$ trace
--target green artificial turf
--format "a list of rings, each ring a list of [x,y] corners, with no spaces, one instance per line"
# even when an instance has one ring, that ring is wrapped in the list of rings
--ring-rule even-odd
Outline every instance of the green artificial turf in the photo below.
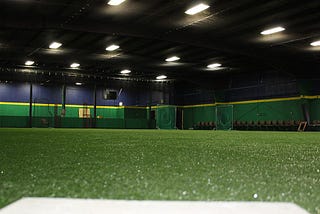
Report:
[[[306,209],[311,213],[320,214],[320,133],[257,132],[217,131],[174,131],[152,130],[104,130],[82,129],[0,129],[0,208],[24,196],[88,198],[120,199],[177,200],[252,201],[271,201],[294,202]],[[252,196],[258,194],[257,199]]]

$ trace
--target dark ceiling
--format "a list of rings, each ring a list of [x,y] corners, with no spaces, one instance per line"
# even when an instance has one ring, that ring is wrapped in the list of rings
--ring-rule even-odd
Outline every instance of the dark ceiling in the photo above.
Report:
[[[211,8],[193,16],[188,15],[183,12],[200,1],[176,0],[127,0],[119,6],[111,6],[107,4],[109,0],[0,0],[0,65],[2,78],[9,72],[20,71],[37,71],[39,75],[48,72],[57,72],[62,75],[68,73],[89,75],[87,77],[133,78],[154,80],[156,76],[162,74],[167,75],[169,79],[198,81],[212,79],[223,75],[273,70],[288,73],[299,76],[317,76],[320,71],[320,46],[314,48],[309,44],[320,39],[320,0],[292,0],[202,0]],[[273,26],[282,26],[287,29],[283,32],[263,37],[260,32]],[[60,41],[63,45],[57,50],[52,50],[47,46],[54,41]],[[217,62],[223,64],[219,70],[206,69],[208,64]],[[166,57],[178,55],[182,59],[174,63],[165,62]],[[121,48],[113,52],[108,52],[104,49],[111,44],[117,44]],[[133,71],[129,76],[124,76],[119,73],[122,69],[129,69]],[[73,62],[81,63],[80,69],[70,69],[69,65]],[[35,65],[30,67],[23,65],[26,60],[35,60]]]

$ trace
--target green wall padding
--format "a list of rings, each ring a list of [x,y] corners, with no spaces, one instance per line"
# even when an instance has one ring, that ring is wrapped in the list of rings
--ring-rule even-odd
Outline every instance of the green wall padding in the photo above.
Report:
[[[310,100],[310,110],[311,120],[320,120],[320,99],[312,99],[314,100]]]
[[[239,121],[268,121],[281,120],[285,121],[294,120],[304,120],[302,108],[302,104],[307,105],[310,111],[311,121],[316,120],[320,120],[320,99],[300,99],[298,100],[290,100],[234,104],[233,107],[233,119]],[[148,108],[108,108],[97,108],[97,116],[101,116],[97,120],[96,127],[101,128],[155,128],[156,124],[155,120],[148,120]],[[93,124],[93,119],[87,119],[79,118],[79,108],[84,108],[81,106],[66,106],[66,115],[61,118],[61,106],[39,106],[35,105],[33,109],[33,127],[55,127],[76,128],[91,127]],[[12,104],[5,104],[0,104],[0,127],[28,127],[29,115],[29,104],[22,105]],[[199,122],[216,122],[215,113],[216,106],[198,106],[196,107],[187,107],[183,108],[183,129],[189,129]],[[91,117],[93,117],[94,109],[90,107]]]
[[[17,105],[11,104],[13,105],[5,104],[1,104],[0,107],[0,116],[29,116],[29,105]]]
[[[135,119],[140,118],[140,119],[144,118],[142,119],[147,119],[148,114],[147,116],[148,111],[147,108],[125,108],[124,110],[124,114],[126,119]]]
[[[27,116],[0,116],[0,127],[8,127],[19,128],[23,128],[28,127],[29,119],[29,117]]]
[[[130,129],[147,129],[148,127],[148,120],[146,119],[126,119],[125,122],[125,128]]]
[[[156,118],[157,128],[162,129],[176,129],[176,106],[158,106],[156,109]]]
[[[287,101],[267,102],[255,103],[243,104],[239,104],[233,105],[234,111],[234,120],[241,121],[255,121],[282,120],[303,120],[303,115],[301,105],[302,104],[301,100],[293,100],[291,101]]]
[[[268,121],[281,120],[285,121],[296,120],[305,120],[302,109],[302,104],[306,104],[309,108],[311,117],[311,120],[320,120],[320,99],[301,99],[297,100],[291,100],[277,101],[263,102],[249,103],[233,104],[233,121]],[[199,122],[205,122],[216,121],[215,114],[215,106],[210,106],[202,107],[197,106],[193,107],[188,107],[183,109],[184,115],[184,122],[183,126],[185,130],[193,127]]]
[[[112,128],[116,129],[119,128],[121,129],[125,127],[124,122],[124,120],[122,119],[97,119],[96,122],[96,127],[99,128]]]
[[[123,108],[98,108],[96,109],[97,113],[97,117],[107,118],[120,119],[124,119],[124,113],[125,109]],[[93,117],[93,109],[91,109],[91,114]]]

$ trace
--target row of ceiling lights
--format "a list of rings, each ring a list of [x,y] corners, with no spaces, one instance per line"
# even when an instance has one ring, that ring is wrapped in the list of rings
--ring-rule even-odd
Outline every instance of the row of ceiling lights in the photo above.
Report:
[[[184,12],[189,15],[194,15],[207,9],[211,6],[208,5],[203,3],[200,3],[189,9]],[[268,35],[280,32],[285,30],[286,29],[280,26],[279,26],[277,27],[276,27],[262,31],[261,34],[264,35]],[[111,0],[107,3],[110,5],[115,6],[119,5],[127,0]],[[320,46],[320,39],[319,41],[315,41],[311,43],[310,44],[310,45],[315,47],[316,46]]]
[[[194,15],[205,10],[209,8],[211,6],[201,3],[185,11],[186,14],[190,15]],[[281,32],[285,30],[285,28],[283,27],[279,26],[277,27],[265,30],[260,33],[263,35],[269,35]],[[108,4],[114,6],[120,5],[122,3],[127,0],[109,0]],[[57,49],[61,47],[62,43],[58,42],[54,42],[50,44],[49,48],[52,49]],[[120,48],[120,46],[114,44],[109,46],[105,49],[108,51],[114,51]],[[207,65],[207,68],[211,69],[215,69],[222,66],[220,63],[215,63]],[[177,56],[173,56],[168,58],[164,61],[171,62],[172,62],[180,60],[181,59]],[[79,63],[74,62],[69,66],[74,69],[80,67]],[[312,46],[320,46],[320,41],[315,41],[309,44]],[[36,62],[29,60],[25,62],[25,65],[30,66],[34,64]],[[130,70],[126,69],[127,70],[123,70],[119,73],[124,74],[128,74],[132,72]],[[164,75],[161,75],[156,78],[158,79],[164,79],[168,78]]]
[[[62,45],[62,43],[58,42],[52,42],[49,46],[50,49],[57,49],[61,47]],[[105,49],[108,51],[114,51],[120,48],[120,46],[114,44],[109,46]],[[80,64],[76,62],[72,62],[74,63],[70,64],[70,68],[75,69],[79,68],[80,66]],[[25,62],[26,67],[27,66],[31,66],[35,64],[35,61],[29,60]],[[168,77],[164,75],[160,75],[155,78],[158,80],[166,79]],[[131,70],[126,69],[119,72],[122,74],[127,74],[131,73]]]
[[[261,34],[264,35],[269,35],[281,32],[286,30],[285,28],[281,26],[278,26],[276,27],[262,31]],[[316,41],[315,41],[311,43],[310,44],[310,45],[316,47],[316,46],[320,46],[320,40]]]
[[[62,43],[58,42],[52,42],[49,46],[50,49],[57,49],[61,47],[62,45]],[[106,51],[112,52],[120,48],[120,46],[113,44],[106,48]],[[164,60],[167,62],[172,62],[180,60],[180,57],[174,56],[172,56]],[[214,69],[219,67],[222,65],[219,63],[208,64],[207,68]],[[79,68],[80,66],[80,64],[76,62],[72,62],[74,63],[70,64],[70,68],[75,69]],[[35,61],[29,60],[25,62],[26,67],[27,66],[31,66],[35,64]],[[127,74],[131,73],[131,70],[126,69],[119,72],[122,74]],[[168,77],[164,75],[161,75],[155,78],[159,80],[164,79],[165,79]]]

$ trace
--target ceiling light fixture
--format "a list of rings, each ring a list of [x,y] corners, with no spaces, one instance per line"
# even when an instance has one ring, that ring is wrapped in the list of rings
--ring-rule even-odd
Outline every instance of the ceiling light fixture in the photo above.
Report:
[[[161,76],[157,76],[156,79],[159,80],[166,79],[168,77],[164,75],[159,75]]]
[[[123,70],[119,73],[123,74],[127,74],[131,73],[131,71],[126,69],[127,70]]]
[[[212,63],[214,64],[210,64],[206,67],[209,68],[215,68],[223,66],[219,63]]]
[[[317,41],[310,43],[310,45],[315,47],[316,46],[320,46],[320,40],[318,41]]]
[[[73,63],[69,66],[72,68],[76,68],[80,67],[80,64],[78,63]]]
[[[52,42],[49,47],[51,49],[57,49],[62,46],[62,44],[58,42]]]
[[[187,14],[190,15],[194,15],[209,8],[211,6],[201,3],[191,8],[184,12]]]
[[[117,45],[111,45],[107,47],[106,50],[109,51],[113,51],[121,47]]]
[[[173,56],[166,59],[167,62],[171,62],[180,60],[180,58],[176,56]]]
[[[280,27],[277,27],[265,30],[260,33],[263,35],[268,35],[280,32],[285,30],[285,28],[278,26]]]
[[[34,64],[36,62],[29,60],[25,62],[26,67],[27,66],[30,66]]]
[[[76,82],[75,85],[80,86],[83,84],[79,82]]]
[[[117,6],[124,2],[126,0],[110,0],[108,3],[108,4],[113,6]]]

